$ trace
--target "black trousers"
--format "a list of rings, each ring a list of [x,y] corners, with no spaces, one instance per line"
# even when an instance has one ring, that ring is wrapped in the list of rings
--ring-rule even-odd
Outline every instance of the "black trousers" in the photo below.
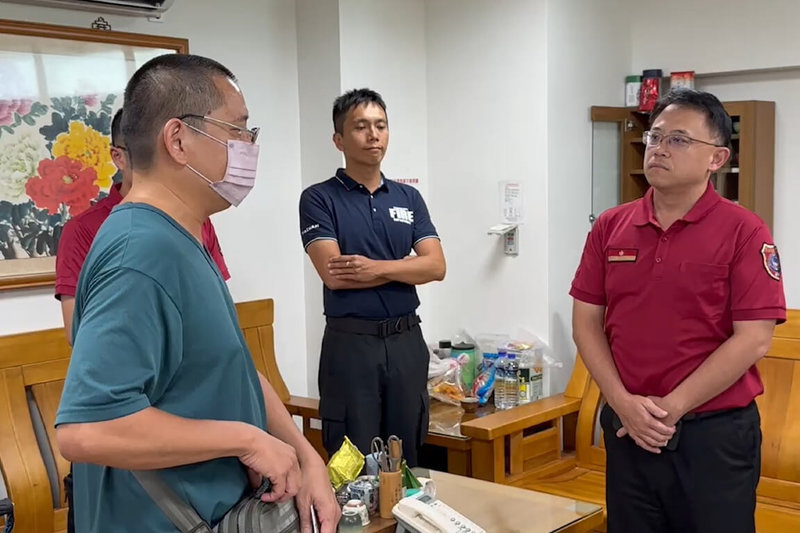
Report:
[[[320,393],[320,416],[322,420],[323,444],[330,455],[338,450],[347,436],[365,455],[369,453],[371,440],[378,435],[386,439],[390,435],[396,435],[403,440],[403,451],[409,467],[417,466],[419,449],[427,436],[429,399],[426,386],[429,354],[419,326],[415,325],[404,331],[384,336],[355,333],[338,329],[330,319],[323,337],[318,381]]]
[[[682,421],[677,449],[654,454],[641,449],[630,437],[617,438],[612,426],[613,410],[607,405],[602,409],[600,420],[604,433],[607,460],[606,473],[607,533],[755,533],[754,516],[761,461],[761,441],[760,418],[755,402],[746,407]]]

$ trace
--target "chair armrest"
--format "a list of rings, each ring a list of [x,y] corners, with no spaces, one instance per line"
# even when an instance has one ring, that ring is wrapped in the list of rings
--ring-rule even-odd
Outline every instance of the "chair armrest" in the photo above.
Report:
[[[547,422],[551,421],[569,414],[578,412],[581,402],[581,398],[573,398],[560,394],[508,410],[500,411],[461,424],[461,434],[475,439],[489,441]]]
[[[311,398],[296,396],[290,396],[289,400],[283,403],[290,414],[296,416],[300,416],[303,418],[319,418],[319,400]]]

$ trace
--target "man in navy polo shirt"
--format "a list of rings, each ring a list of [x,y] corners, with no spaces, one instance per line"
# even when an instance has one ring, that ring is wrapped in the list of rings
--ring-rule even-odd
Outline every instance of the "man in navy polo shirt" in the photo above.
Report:
[[[764,391],[755,363],[768,352],[775,324],[787,318],[778,254],[768,228],[755,214],[718,195],[709,179],[730,157],[731,120],[717,98],[708,93],[685,90],[669,93],[653,110],[650,131],[645,132],[645,174],[651,187],[643,198],[602,213],[589,235],[572,288],[574,338],[588,368],[608,403],[601,412],[607,459],[606,490],[608,533],[754,532],[755,495],[760,473],[761,422],[754,398]]]
[[[379,94],[369,89],[351,90],[335,100],[333,109],[334,143],[345,156],[345,168],[337,171],[334,177],[305,189],[300,200],[300,221],[303,244],[324,284],[324,310],[327,323],[323,339],[319,372],[320,414],[323,424],[323,443],[329,453],[336,452],[346,436],[364,453],[368,453],[372,437],[394,434],[403,439],[405,457],[411,467],[417,464],[418,450],[426,438],[428,422],[428,397],[426,385],[429,354],[419,326],[420,320],[415,311],[419,304],[415,286],[445,278],[445,260],[438,236],[421,195],[414,188],[385,179],[380,167],[388,145],[389,135],[385,104]]]

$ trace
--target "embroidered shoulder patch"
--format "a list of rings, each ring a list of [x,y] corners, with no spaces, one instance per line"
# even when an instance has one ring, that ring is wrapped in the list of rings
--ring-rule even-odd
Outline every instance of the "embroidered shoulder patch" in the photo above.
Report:
[[[779,256],[777,248],[774,244],[765,243],[762,244],[761,251],[762,260],[764,268],[768,275],[779,282],[781,278],[781,269]]]

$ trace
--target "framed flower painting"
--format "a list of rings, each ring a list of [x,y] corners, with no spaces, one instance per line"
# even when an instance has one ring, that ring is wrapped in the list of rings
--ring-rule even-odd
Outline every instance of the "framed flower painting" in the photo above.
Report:
[[[66,222],[106,196],[115,182],[121,179],[110,155],[111,119],[122,103],[125,84],[134,71],[149,59],[165,53],[188,53],[188,42],[184,39],[0,20],[0,290],[54,284],[59,237]]]

